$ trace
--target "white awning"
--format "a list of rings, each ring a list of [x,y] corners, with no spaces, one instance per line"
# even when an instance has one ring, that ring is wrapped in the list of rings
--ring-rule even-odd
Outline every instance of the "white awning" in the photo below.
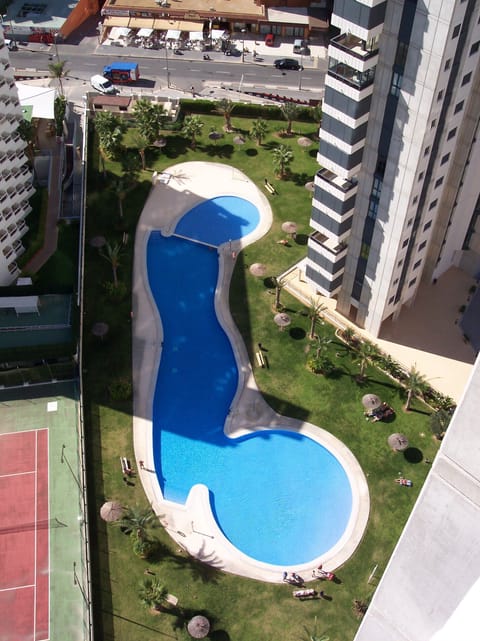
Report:
[[[127,27],[114,27],[110,30],[109,37],[112,39],[125,38],[129,36],[131,32],[131,29]]]
[[[224,30],[212,29],[211,32],[210,37],[213,39],[221,39],[225,32]]]
[[[192,41],[203,41],[204,39],[204,37],[203,32],[197,32],[190,32],[189,35],[189,39]]]
[[[166,39],[169,40],[177,40],[180,38],[181,32],[178,30],[168,30],[166,35]]]
[[[37,118],[50,119],[54,119],[54,104],[56,92],[55,88],[35,86],[23,83],[17,82],[16,85],[18,93],[19,101],[22,106],[32,106],[32,117]]]
[[[39,313],[38,304],[39,296],[20,296],[18,297],[0,297],[0,308],[4,309],[13,308],[17,315],[21,313]]]
[[[148,37],[153,33],[153,29],[149,28],[142,28],[137,32],[137,36],[142,37]]]
[[[301,24],[308,25],[309,21],[306,7],[292,8],[294,7],[277,7],[267,9],[268,22],[290,24]]]

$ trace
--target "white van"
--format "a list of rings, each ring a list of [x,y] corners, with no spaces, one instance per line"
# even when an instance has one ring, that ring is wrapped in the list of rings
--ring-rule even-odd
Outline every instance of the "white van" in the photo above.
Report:
[[[93,75],[90,81],[93,88],[98,91],[105,94],[116,94],[116,89],[110,80],[100,75]]]

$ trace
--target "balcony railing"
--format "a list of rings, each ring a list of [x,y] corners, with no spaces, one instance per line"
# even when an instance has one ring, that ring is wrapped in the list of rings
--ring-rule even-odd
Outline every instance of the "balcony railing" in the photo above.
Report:
[[[345,193],[346,193],[352,189],[357,185],[356,181],[349,180],[339,176],[330,170],[323,168],[317,172],[317,176],[323,180],[334,186]]]
[[[338,241],[330,238],[320,232],[317,231],[310,234],[309,238],[316,243],[321,246],[322,249],[325,250],[331,254],[337,259],[347,252],[347,244]]]
[[[329,60],[329,65],[328,74],[344,82],[353,88],[359,90],[364,89],[373,83],[375,76],[375,67],[362,72],[350,66],[331,57]]]
[[[350,34],[341,34],[330,41],[332,45],[345,52],[363,61],[370,59],[378,54],[378,38],[374,38],[368,42]]]

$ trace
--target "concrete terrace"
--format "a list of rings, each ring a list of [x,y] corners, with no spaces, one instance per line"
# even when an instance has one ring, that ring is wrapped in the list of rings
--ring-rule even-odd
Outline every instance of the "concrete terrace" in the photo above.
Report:
[[[344,536],[321,560],[326,569],[334,569],[346,561],[360,542],[368,518],[369,498],[366,480],[358,463],[352,454],[340,441],[324,430],[309,423],[297,421],[277,414],[265,403],[257,388],[244,343],[229,313],[227,293],[234,266],[234,255],[266,233],[271,225],[272,216],[268,200],[245,175],[235,169],[222,164],[190,162],[177,165],[153,178],[154,183],[138,224],[135,245],[133,289],[133,321],[134,439],[136,458],[144,462],[144,469],[137,465],[143,485],[156,513],[163,516],[162,522],[173,538],[192,555],[220,566],[226,571],[266,581],[278,582],[282,580],[281,568],[256,561],[244,555],[231,545],[220,530],[211,512],[207,487],[198,486],[191,492],[185,506],[164,501],[154,468],[152,436],[152,405],[156,374],[161,356],[162,332],[161,321],[149,289],[146,268],[146,248],[150,230],[160,229],[164,235],[171,235],[180,217],[201,201],[223,195],[238,196],[249,200],[259,209],[261,219],[258,227],[243,239],[219,247],[220,272],[216,298],[216,307],[220,322],[231,340],[239,369],[239,384],[225,428],[227,434],[236,437],[261,429],[277,428],[299,432],[310,436],[332,451],[345,469],[351,483],[353,496],[352,516]],[[318,559],[306,565],[285,570],[295,570],[308,577],[319,563]]]

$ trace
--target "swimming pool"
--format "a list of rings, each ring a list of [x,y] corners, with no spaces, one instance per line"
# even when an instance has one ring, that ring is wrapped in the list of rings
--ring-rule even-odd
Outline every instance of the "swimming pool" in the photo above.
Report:
[[[212,511],[219,526],[228,540],[238,549],[253,559],[275,565],[298,565],[319,557],[336,544],[346,530],[352,507],[352,491],[345,471],[333,454],[312,439],[288,430],[262,430],[235,440],[224,435],[224,425],[238,385],[238,372],[232,347],[216,316],[214,305],[214,295],[218,277],[218,254],[212,247],[174,236],[164,237],[158,232],[151,232],[147,249],[147,267],[150,286],[162,320],[164,338],[153,403],[153,440],[155,467],[164,498],[184,505],[191,487],[200,482],[208,487]],[[236,209],[238,199],[224,197],[222,203],[207,201],[185,215],[178,224],[176,231],[187,237],[214,245],[239,237],[255,226],[255,211],[251,222],[247,223],[248,208]],[[210,206],[213,218],[207,215]],[[232,209],[231,225],[228,212]]]

